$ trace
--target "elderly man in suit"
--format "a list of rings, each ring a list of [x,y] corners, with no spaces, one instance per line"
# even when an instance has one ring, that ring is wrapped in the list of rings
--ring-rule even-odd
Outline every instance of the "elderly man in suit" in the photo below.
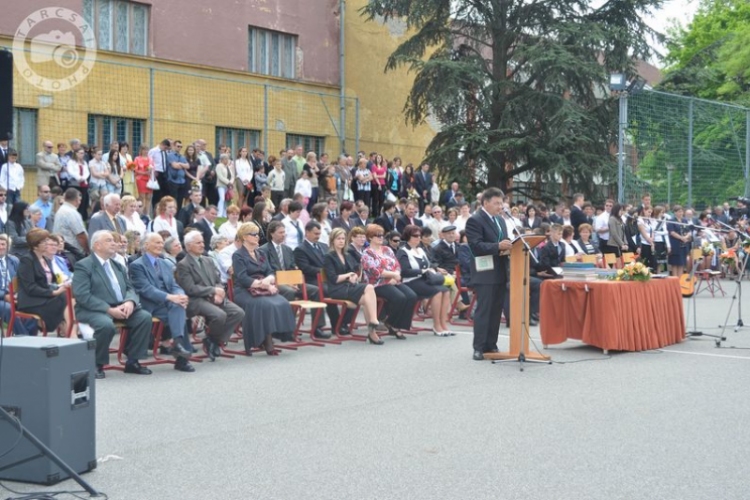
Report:
[[[87,324],[93,329],[96,342],[96,361],[97,367],[96,378],[100,379],[105,377],[103,368],[109,361],[109,346],[116,332],[115,321],[124,323],[129,332],[125,352],[128,359],[124,369],[125,373],[148,375],[152,373],[149,369],[140,365],[139,360],[146,358],[152,326],[152,317],[148,312],[140,307],[139,300],[125,270],[111,258],[116,254],[117,244],[110,230],[102,230],[94,233],[92,237],[92,254],[75,264],[72,285],[73,294],[76,298],[75,313],[78,321]]]
[[[0,234],[0,319],[6,323],[10,321],[10,302],[9,289],[11,281],[16,277],[19,265],[19,259],[12,255],[8,254],[8,250],[10,238],[7,234]],[[36,335],[38,328],[37,322],[32,319],[24,319],[16,318],[13,325],[12,330],[13,335]]]
[[[192,347],[186,335],[186,310],[189,299],[182,289],[176,284],[174,277],[174,265],[161,257],[164,250],[164,241],[158,233],[149,233],[143,241],[143,255],[130,265],[130,277],[136,292],[140,296],[143,308],[150,312],[152,316],[158,318],[163,324],[168,325],[172,340],[170,354],[176,358],[174,368],[179,371],[188,372],[196,371],[188,361],[192,352]]]
[[[474,318],[473,360],[484,360],[484,353],[498,351],[497,344],[500,325],[500,312],[503,306],[508,278],[508,270],[509,264],[507,254],[512,247],[510,237],[500,218],[503,208],[503,193],[500,189],[492,187],[485,190],[482,196],[482,207],[468,219],[465,229],[470,248],[474,257],[471,261],[471,282],[477,298],[477,307]]]
[[[43,144],[43,150],[36,154],[36,160],[37,174],[36,178],[38,187],[45,186],[50,186],[50,180],[56,178],[57,174],[62,170],[62,165],[58,156],[54,151],[54,144],[50,141],[45,141]]]
[[[221,283],[220,274],[212,258],[204,257],[205,244],[201,233],[193,231],[186,235],[184,241],[187,254],[177,265],[176,272],[177,282],[189,297],[187,312],[188,317],[199,315],[205,317],[207,329],[207,335],[203,342],[204,348],[212,362],[220,353],[220,346],[227,342],[232,333],[245,316],[244,310],[226,298],[226,292]]]
[[[91,217],[88,224],[88,229],[89,239],[96,232],[102,230],[114,231],[120,234],[124,234],[127,230],[127,224],[124,218],[118,215],[121,205],[121,200],[119,195],[115,193],[109,193],[102,199],[102,209]]]
[[[267,232],[269,241],[258,249],[266,258],[273,271],[288,270],[298,269],[295,260],[294,251],[284,243],[286,236],[286,230],[284,224],[278,221],[273,221],[268,225]],[[301,289],[286,285],[278,286],[279,294],[290,301],[303,298]],[[316,284],[306,282],[307,296],[309,300],[319,301],[319,290]],[[330,333],[325,332],[320,328],[325,326],[325,318],[321,315],[319,324],[315,326],[315,337],[325,339],[332,337]]]

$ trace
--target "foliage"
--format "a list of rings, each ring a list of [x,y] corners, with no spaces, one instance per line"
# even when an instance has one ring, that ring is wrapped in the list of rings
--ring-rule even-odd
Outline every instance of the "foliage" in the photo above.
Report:
[[[650,280],[652,275],[647,265],[641,262],[632,262],[623,266],[623,268],[616,271],[616,272],[610,279],[614,281],[636,281],[645,282]]]
[[[616,167],[610,146],[616,143],[616,103],[607,97],[609,72],[616,71],[634,75],[634,58],[647,59],[651,54],[650,37],[661,39],[640,17],[661,6],[663,0],[612,0],[605,2],[570,0],[370,0],[362,12],[371,20],[404,19],[410,31],[407,37],[388,59],[386,70],[406,66],[416,77],[404,108],[407,123],[421,124],[429,117],[439,120],[441,128],[426,150],[426,161],[438,168],[444,178],[459,180],[465,189],[491,185],[533,196],[558,198],[561,192],[530,192],[511,186],[514,176],[526,176],[538,186],[563,184],[591,195],[595,188],[594,177],[607,182],[615,179]]]

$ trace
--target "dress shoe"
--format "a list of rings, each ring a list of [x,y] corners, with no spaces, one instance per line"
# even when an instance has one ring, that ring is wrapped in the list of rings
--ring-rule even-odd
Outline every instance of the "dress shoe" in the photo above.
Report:
[[[498,353],[499,351],[499,349],[497,348],[490,348],[492,349],[487,349],[483,352],[486,353]]]
[[[186,372],[195,372],[195,368],[191,365],[187,359],[181,357],[177,359],[174,365],[174,369],[179,371]]]
[[[148,375],[152,374],[152,371],[146,367],[143,366],[137,361],[133,362],[129,362],[125,365],[124,372],[125,373],[143,375]]]
[[[482,352],[478,350],[475,350],[473,354],[473,360],[483,360],[484,358],[484,356]]]
[[[529,321],[529,326],[538,326],[539,324],[538,320],[533,319],[535,318],[530,318]]]
[[[348,327],[341,327],[339,330],[339,335],[343,336],[347,336],[351,335],[351,333]]]
[[[104,379],[106,376],[103,366],[97,366],[95,373],[95,379]]]
[[[384,341],[380,338],[374,339],[373,335],[377,336],[376,328],[378,324],[370,323],[368,326],[368,331],[367,340],[370,344],[379,345],[383,345]]]
[[[169,350],[169,354],[176,358],[183,358],[188,359],[191,357],[191,353],[186,349],[179,343],[174,343]]]
[[[162,355],[171,355],[171,348],[168,346],[160,345],[158,349],[159,354]]]
[[[315,338],[324,339],[330,339],[331,337],[331,333],[323,331],[322,329],[318,328],[316,328],[314,332],[314,336]]]
[[[204,350],[211,362],[215,361],[216,357],[214,350],[214,343],[209,337],[205,337],[202,342]]]
[[[215,357],[221,357],[222,352],[221,347],[221,345],[217,342],[213,341],[212,344],[212,353],[213,353]]]

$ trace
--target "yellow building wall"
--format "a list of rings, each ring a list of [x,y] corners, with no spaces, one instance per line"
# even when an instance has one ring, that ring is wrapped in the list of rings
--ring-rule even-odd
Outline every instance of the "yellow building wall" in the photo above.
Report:
[[[405,123],[403,109],[415,77],[404,68],[383,73],[388,58],[399,45],[405,41],[408,34],[403,23],[396,21],[385,24],[375,21],[368,22],[358,13],[367,4],[367,0],[347,0],[346,5],[345,30],[346,74],[346,95],[358,96],[359,100],[360,149],[367,152],[376,151],[388,158],[400,156],[404,163],[418,164],[424,157],[425,149],[437,132],[428,125],[421,125],[415,128]]]

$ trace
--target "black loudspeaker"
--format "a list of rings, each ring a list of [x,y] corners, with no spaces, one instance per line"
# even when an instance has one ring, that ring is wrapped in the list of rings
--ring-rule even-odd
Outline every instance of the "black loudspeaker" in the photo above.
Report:
[[[0,406],[18,419],[25,428],[77,473],[88,472],[96,467],[95,438],[95,342],[49,337],[12,337],[4,339],[2,347],[2,364],[0,368]],[[51,485],[68,478],[68,474],[40,452],[28,439],[20,436],[19,429],[0,417],[0,454],[8,453],[0,457],[0,479]]]
[[[12,140],[13,132],[13,54],[8,50],[4,49],[0,51],[0,141],[5,140]]]

